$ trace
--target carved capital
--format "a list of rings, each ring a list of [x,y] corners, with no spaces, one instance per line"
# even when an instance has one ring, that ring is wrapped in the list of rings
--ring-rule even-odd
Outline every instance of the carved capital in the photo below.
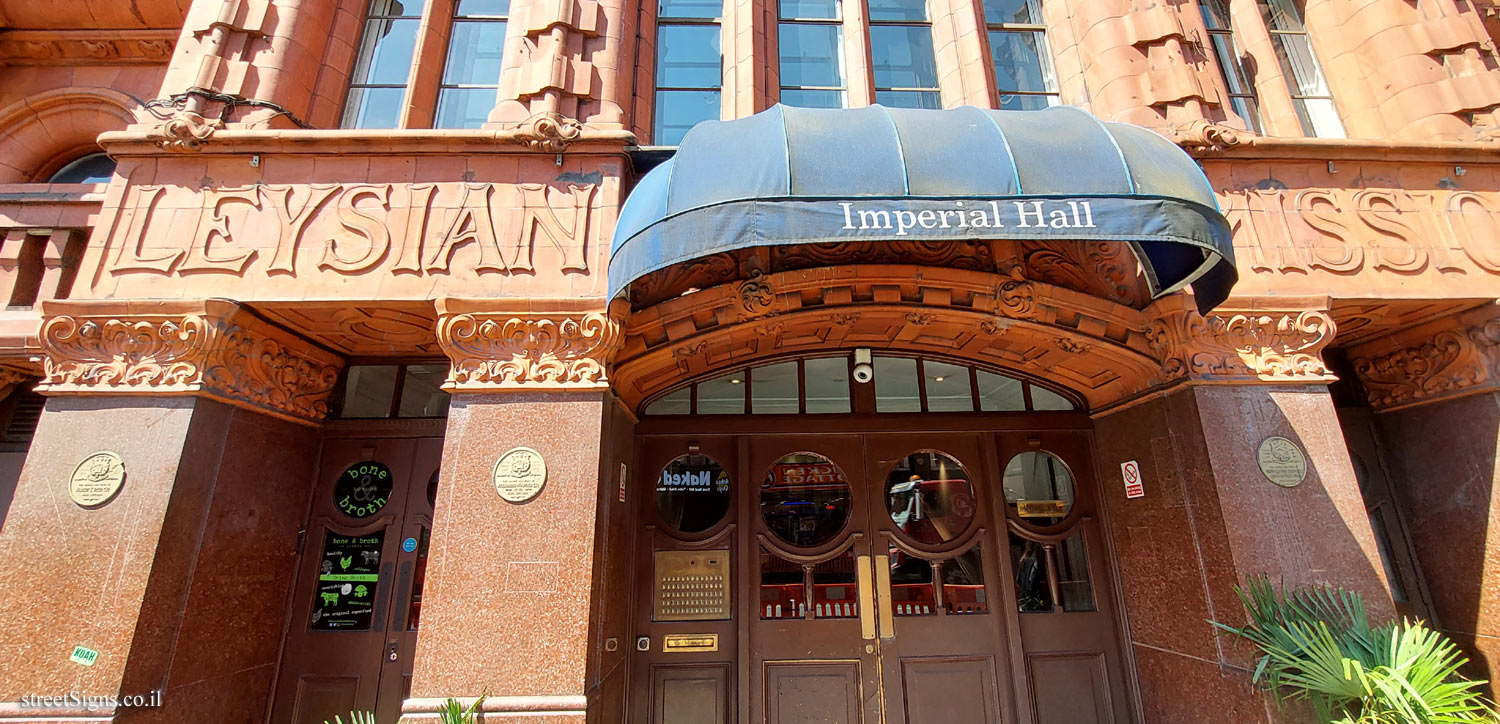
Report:
[[[1151,347],[1161,361],[1166,379],[1276,383],[1295,382],[1327,382],[1336,379],[1323,362],[1320,351],[1335,338],[1335,323],[1329,315],[1319,310],[1281,310],[1221,308],[1206,318],[1186,303],[1182,294],[1162,300],[1148,310],[1158,312],[1145,331]]]
[[[1349,351],[1354,368],[1366,391],[1371,407],[1382,410],[1392,410],[1433,401],[1500,389],[1500,305],[1492,303],[1476,309],[1415,327],[1355,347]]]
[[[37,389],[47,395],[73,394],[190,395],[204,396],[297,422],[316,422],[328,414],[327,399],[336,382],[342,362],[339,357],[259,320],[230,301],[212,300],[200,302],[45,302],[40,336],[45,377]]]
[[[437,339],[452,363],[445,388],[453,392],[492,392],[605,389],[608,385],[607,370],[622,342],[619,324],[605,312],[604,300],[559,300],[550,312],[527,306],[526,301],[443,299],[438,301]]]
[[[180,111],[167,121],[153,134],[156,145],[165,150],[175,152],[188,152],[200,150],[203,144],[210,139],[217,129],[217,123],[209,121],[199,114],[189,111]]]
[[[543,112],[530,117],[507,135],[516,142],[532,150],[545,152],[560,153],[579,140],[583,134],[583,126],[578,120],[565,117],[553,112]]]
[[[1204,153],[1220,151],[1226,148],[1240,145],[1247,132],[1227,126],[1213,123],[1204,119],[1198,119],[1172,127],[1169,137],[1186,150],[1192,153]]]

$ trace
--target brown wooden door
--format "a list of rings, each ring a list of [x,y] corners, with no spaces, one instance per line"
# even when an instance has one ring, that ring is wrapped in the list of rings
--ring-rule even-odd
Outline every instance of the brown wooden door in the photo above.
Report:
[[[409,438],[401,439],[341,439],[325,441],[317,486],[310,512],[272,712],[272,721],[315,724],[352,711],[375,711],[378,720],[395,720],[409,685],[426,543],[432,520],[431,485],[441,453],[442,439]]]
[[[1424,580],[1421,575],[1406,527],[1404,517],[1386,468],[1384,451],[1374,428],[1373,416],[1369,408],[1342,408],[1337,411],[1354,470],[1397,612],[1401,617],[1433,621],[1432,610]]]

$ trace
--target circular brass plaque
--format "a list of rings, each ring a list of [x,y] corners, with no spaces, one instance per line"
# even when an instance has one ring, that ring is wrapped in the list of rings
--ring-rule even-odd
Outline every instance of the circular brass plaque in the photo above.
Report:
[[[1265,439],[1260,445],[1257,452],[1257,461],[1262,472],[1270,481],[1283,487],[1295,487],[1303,482],[1307,473],[1307,462],[1304,453],[1296,443],[1284,437],[1275,436]]]
[[[87,508],[99,507],[111,500],[120,490],[124,482],[125,474],[122,458],[117,454],[108,451],[95,453],[85,458],[75,469],[70,480],[69,491],[71,499],[80,506]]]
[[[502,499],[514,503],[526,502],[539,494],[546,481],[546,467],[542,456],[535,450],[525,447],[518,447],[510,450],[500,457],[495,466],[492,475],[495,489]]]

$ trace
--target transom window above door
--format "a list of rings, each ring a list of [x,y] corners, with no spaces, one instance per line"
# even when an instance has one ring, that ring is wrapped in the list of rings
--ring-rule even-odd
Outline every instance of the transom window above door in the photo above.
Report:
[[[852,354],[777,361],[720,374],[664,393],[645,405],[642,413],[648,416],[683,415],[841,414],[870,411],[880,413],[1073,411],[1081,408],[1068,396],[1022,378],[954,363],[909,357],[874,355],[866,369],[872,378],[862,382]]]

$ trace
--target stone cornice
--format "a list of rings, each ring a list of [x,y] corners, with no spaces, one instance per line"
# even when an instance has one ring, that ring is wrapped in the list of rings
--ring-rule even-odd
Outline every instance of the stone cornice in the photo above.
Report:
[[[1259,304],[1233,300],[1205,317],[1197,313],[1187,295],[1172,295],[1144,310],[1151,320],[1146,333],[1152,347],[1162,362],[1165,378],[1206,382],[1271,383],[1329,382],[1336,379],[1323,362],[1321,352],[1335,337],[1335,322],[1326,312],[1327,300],[1278,299]]]
[[[437,339],[451,363],[449,376],[444,388],[452,392],[518,392],[552,390],[597,390],[609,387],[607,370],[622,342],[619,324],[607,314],[604,300],[439,299],[438,305]]]
[[[1208,159],[1247,160],[1259,159],[1329,161],[1427,162],[1465,164],[1489,163],[1500,161],[1500,143],[1479,139],[1472,141],[1422,141],[1403,139],[1382,139],[1376,140],[1281,137],[1263,136],[1203,121],[1161,131],[1194,157]]]
[[[1364,387],[1371,407],[1385,411],[1484,392],[1500,391],[1500,303],[1491,303],[1469,311],[1410,328],[1352,348],[1349,353],[1356,373]]]
[[[339,357],[259,319],[232,302],[221,300],[175,302],[69,301],[44,302],[40,340],[43,353],[44,378],[37,391],[50,395],[68,394],[191,395],[207,397],[295,422],[314,423],[328,414],[327,400],[336,382],[342,362]]]
[[[0,65],[35,65],[61,63],[72,65],[99,64],[113,65],[126,64],[166,64],[170,59],[179,33],[174,29],[152,30],[14,30],[0,31]]]
[[[113,156],[154,155],[163,152],[163,142],[181,138],[183,132],[202,126],[213,130],[199,133],[192,148],[171,148],[167,150],[190,150],[208,154],[287,153],[350,154],[405,154],[536,153],[621,153],[624,147],[635,143],[635,136],[627,131],[592,127],[555,115],[540,115],[520,124],[503,128],[470,130],[426,129],[376,130],[346,129],[274,129],[218,128],[186,118],[173,128],[159,127],[101,133],[99,143]]]

